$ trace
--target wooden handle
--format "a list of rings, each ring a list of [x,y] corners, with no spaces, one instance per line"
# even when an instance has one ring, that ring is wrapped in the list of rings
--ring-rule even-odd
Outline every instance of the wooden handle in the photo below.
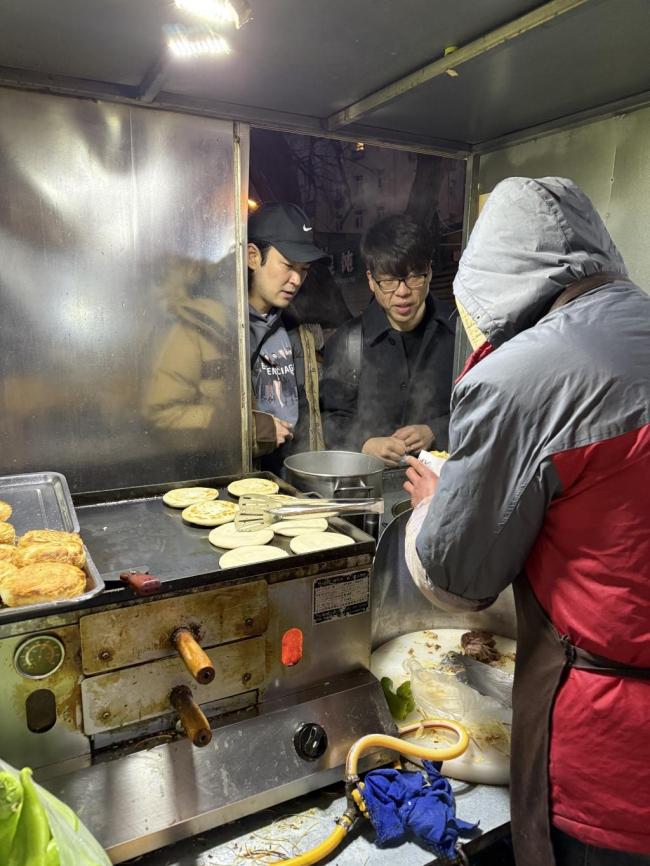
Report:
[[[206,717],[194,699],[191,690],[186,686],[177,686],[172,691],[170,695],[171,704],[178,713],[183,727],[188,737],[196,747],[203,747],[208,745],[212,738],[212,732]]]
[[[198,683],[204,685],[212,682],[215,676],[215,669],[209,657],[201,647],[189,629],[181,628],[174,632],[172,639],[188,671]]]

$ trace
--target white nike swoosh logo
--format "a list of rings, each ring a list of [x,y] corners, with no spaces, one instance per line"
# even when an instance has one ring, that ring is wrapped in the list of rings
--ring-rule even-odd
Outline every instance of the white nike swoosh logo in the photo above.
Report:
[[[312,228],[307,226],[303,224],[303,231],[308,232],[312,230]]]

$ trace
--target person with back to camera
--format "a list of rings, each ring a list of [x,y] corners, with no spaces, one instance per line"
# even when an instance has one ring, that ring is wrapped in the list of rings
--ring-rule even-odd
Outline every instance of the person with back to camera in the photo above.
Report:
[[[453,392],[450,425],[450,455],[438,478],[412,457],[405,487],[415,508],[406,530],[406,560],[415,582],[429,600],[444,609],[473,611],[488,607],[508,584],[514,585],[518,639],[513,698],[511,801],[513,839],[517,866],[639,866],[650,863],[650,488],[650,297],[629,280],[624,262],[589,199],[571,180],[508,178],[492,191],[462,256],[453,291],[474,350]]]
[[[367,279],[373,298],[362,315],[343,324],[326,344],[321,389],[321,405],[325,439],[328,449],[360,451],[381,458],[387,467],[397,466],[405,454],[431,448],[446,449],[454,347],[454,331],[447,321],[439,316],[430,293],[432,241],[427,230],[407,215],[388,216],[370,228],[362,242],[361,251],[367,266]]]

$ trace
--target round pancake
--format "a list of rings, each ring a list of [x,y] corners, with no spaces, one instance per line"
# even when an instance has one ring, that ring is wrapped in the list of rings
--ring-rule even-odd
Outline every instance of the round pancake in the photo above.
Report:
[[[18,574],[18,569],[13,563],[6,561],[0,561],[0,596],[3,580],[14,577]]]
[[[20,545],[16,548],[15,563],[19,569],[28,565],[40,562],[63,562],[82,568],[85,563],[85,551],[75,543],[60,544],[52,542],[43,542]]]
[[[0,522],[0,543],[5,544],[14,544],[16,536],[15,528],[10,523],[4,522]]]
[[[15,563],[15,558],[17,549],[14,545],[6,544],[0,544],[0,561]]]
[[[235,549],[240,547],[265,545],[273,539],[273,531],[269,528],[263,528],[255,531],[245,532],[237,530],[234,521],[217,527],[210,532],[208,538],[209,542],[214,546],[226,549]]]
[[[219,563],[221,569],[248,565],[260,562],[268,561],[285,558],[289,556],[287,552],[279,548],[268,545],[263,546],[254,546],[242,547],[230,550],[221,556]]]
[[[267,479],[259,478],[245,478],[230,483],[227,488],[228,492],[235,497],[246,495],[251,495],[260,494],[264,495],[277,494],[280,486],[276,483]]]
[[[217,488],[197,487],[189,487],[187,488],[177,488],[166,492],[162,498],[164,503],[169,506],[175,508],[185,508],[198,502],[215,500],[219,492]]]
[[[55,543],[67,547],[74,544],[78,547],[83,547],[82,539],[78,533],[59,530],[43,529],[37,529],[26,532],[18,541],[18,546],[24,546],[28,544],[43,543]]]
[[[50,602],[58,600],[76,598],[84,593],[86,585],[86,573],[72,564],[53,562],[33,564],[16,570],[16,574],[5,578],[0,585],[2,600],[8,606],[13,607]]]
[[[205,501],[196,503],[184,509],[181,513],[182,519],[191,524],[202,526],[218,526],[233,521],[239,509],[235,503],[223,500],[215,500],[213,501]]]
[[[328,524],[326,519],[322,518],[304,518],[300,520],[297,518],[284,520],[272,525],[272,529],[274,533],[287,537],[295,537],[309,533],[324,531],[328,530]]]
[[[312,532],[293,538],[290,543],[291,550],[296,554],[305,554],[354,544],[354,540],[348,536],[339,533],[331,532]]]
[[[4,501],[0,500],[0,521],[4,522],[10,518],[13,511],[12,506],[8,503]]]

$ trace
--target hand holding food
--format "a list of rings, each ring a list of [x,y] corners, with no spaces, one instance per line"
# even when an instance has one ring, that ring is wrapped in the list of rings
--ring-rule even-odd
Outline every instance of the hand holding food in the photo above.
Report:
[[[362,453],[368,454],[379,458],[388,466],[396,467],[407,450],[404,440],[395,436],[389,437],[374,437],[367,440],[362,447]]]
[[[419,425],[410,425],[399,428],[394,432],[393,436],[403,440],[407,451],[417,451],[430,449],[435,437],[433,432],[429,426],[424,423]]]
[[[412,507],[416,507],[422,501],[435,494],[438,483],[438,476],[417,459],[412,457],[407,457],[406,461],[409,467],[406,472],[407,481],[404,484],[404,490],[410,495]]]

